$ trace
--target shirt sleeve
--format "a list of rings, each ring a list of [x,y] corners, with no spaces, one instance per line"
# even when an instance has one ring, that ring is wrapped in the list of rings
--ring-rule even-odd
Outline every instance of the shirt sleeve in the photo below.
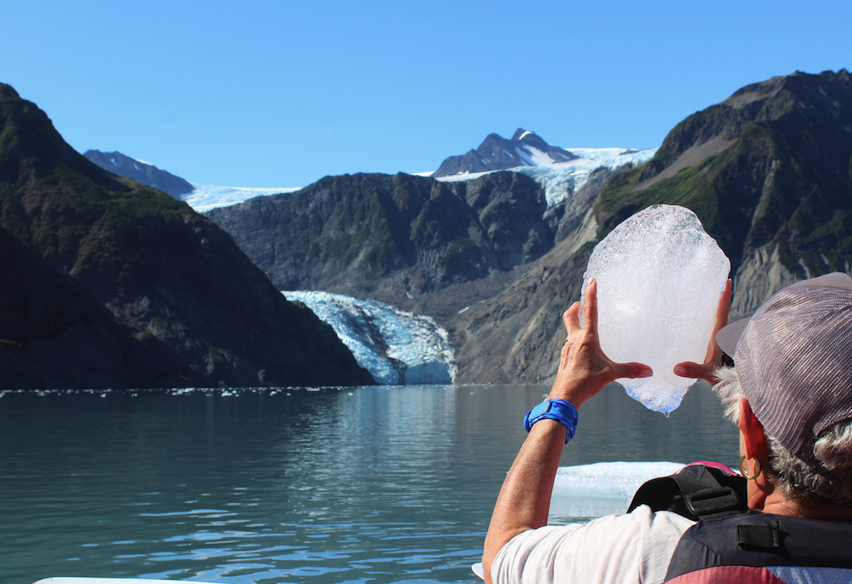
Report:
[[[501,548],[492,565],[492,580],[494,584],[509,584],[638,583],[649,584],[663,581],[672,553],[683,532],[693,524],[691,520],[670,512],[652,512],[648,506],[641,506],[629,514],[605,516],[589,523],[545,527],[520,533]]]

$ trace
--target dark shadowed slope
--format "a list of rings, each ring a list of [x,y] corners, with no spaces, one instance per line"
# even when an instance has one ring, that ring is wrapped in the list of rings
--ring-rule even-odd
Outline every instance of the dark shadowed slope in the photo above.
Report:
[[[264,275],[215,224],[161,191],[106,173],[67,145],[42,110],[20,98],[10,86],[0,84],[0,224],[61,274],[67,274],[101,304],[138,340],[157,338],[188,372],[185,383],[234,386],[283,385],[354,385],[373,381],[328,326],[321,323],[309,310],[286,301]]]

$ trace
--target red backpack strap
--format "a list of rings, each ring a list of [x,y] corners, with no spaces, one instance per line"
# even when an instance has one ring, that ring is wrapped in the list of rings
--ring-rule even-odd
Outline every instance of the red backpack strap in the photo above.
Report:
[[[789,584],[764,567],[738,566],[718,566],[687,573],[666,582],[670,584]]]

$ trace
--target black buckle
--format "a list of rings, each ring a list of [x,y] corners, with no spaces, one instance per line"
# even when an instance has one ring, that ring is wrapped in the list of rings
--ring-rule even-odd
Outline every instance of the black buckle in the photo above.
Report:
[[[713,519],[736,515],[740,513],[739,499],[735,491],[730,487],[718,487],[705,489],[689,494],[684,495],[684,501],[688,510],[696,516],[702,519]]]

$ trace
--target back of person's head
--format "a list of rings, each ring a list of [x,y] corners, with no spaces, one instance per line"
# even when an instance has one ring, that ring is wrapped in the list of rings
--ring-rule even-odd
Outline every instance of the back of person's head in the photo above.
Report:
[[[744,396],[769,439],[771,472],[787,497],[801,499],[819,496],[843,505],[852,505],[852,275],[834,273],[796,283],[773,295],[752,317],[724,327],[716,338],[723,350],[734,358],[735,370],[721,371],[717,390],[729,406]]]

